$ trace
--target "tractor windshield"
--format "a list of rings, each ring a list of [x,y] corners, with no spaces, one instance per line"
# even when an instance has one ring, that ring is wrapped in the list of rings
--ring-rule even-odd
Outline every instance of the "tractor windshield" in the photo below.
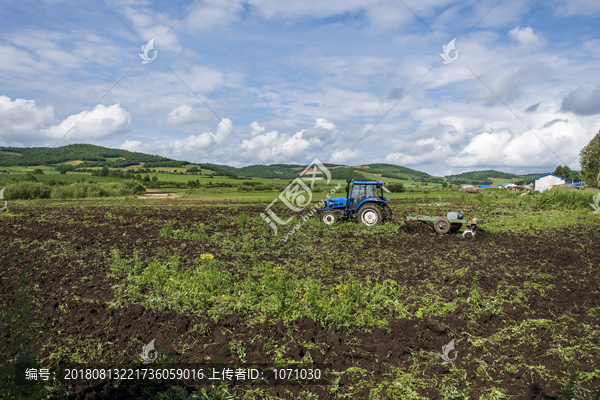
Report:
[[[366,198],[378,197],[376,185],[366,185]]]

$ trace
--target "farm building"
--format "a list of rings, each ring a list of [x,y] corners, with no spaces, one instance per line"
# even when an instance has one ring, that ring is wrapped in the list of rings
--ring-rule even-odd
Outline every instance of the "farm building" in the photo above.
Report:
[[[534,183],[535,187],[535,191],[539,191],[543,192],[557,185],[564,185],[567,183],[565,178],[552,174],[546,174],[539,177],[535,178]]]

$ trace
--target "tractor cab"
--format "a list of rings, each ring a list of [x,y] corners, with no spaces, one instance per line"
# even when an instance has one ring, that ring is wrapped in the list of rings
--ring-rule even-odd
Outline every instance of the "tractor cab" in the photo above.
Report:
[[[364,182],[352,182],[352,187],[350,191],[350,183],[348,183],[347,187],[349,203],[349,208],[355,211],[366,202],[374,202],[378,203],[382,201],[390,201],[384,197],[384,191],[383,182]]]
[[[325,200],[325,205],[323,209],[316,211],[326,225],[332,224],[339,219],[349,220],[354,219],[369,226],[379,225],[383,220],[392,218],[392,212],[389,206],[384,203],[390,200],[385,197],[384,192],[391,193],[383,186],[385,182],[379,181],[359,181],[347,180],[346,191],[346,197],[332,198]]]

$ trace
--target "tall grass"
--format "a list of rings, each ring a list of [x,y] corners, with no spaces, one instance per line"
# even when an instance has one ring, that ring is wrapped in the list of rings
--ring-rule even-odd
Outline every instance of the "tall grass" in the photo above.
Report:
[[[542,208],[573,209],[587,209],[592,210],[591,205],[593,202],[593,197],[599,192],[591,191],[587,191],[563,189],[553,189],[536,196],[535,200],[537,207]]]

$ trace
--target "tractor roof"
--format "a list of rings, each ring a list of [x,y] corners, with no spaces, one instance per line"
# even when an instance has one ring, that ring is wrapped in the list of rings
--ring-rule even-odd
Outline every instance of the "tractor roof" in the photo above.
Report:
[[[382,181],[355,181],[352,183],[356,184],[367,185],[384,184],[384,182]]]

